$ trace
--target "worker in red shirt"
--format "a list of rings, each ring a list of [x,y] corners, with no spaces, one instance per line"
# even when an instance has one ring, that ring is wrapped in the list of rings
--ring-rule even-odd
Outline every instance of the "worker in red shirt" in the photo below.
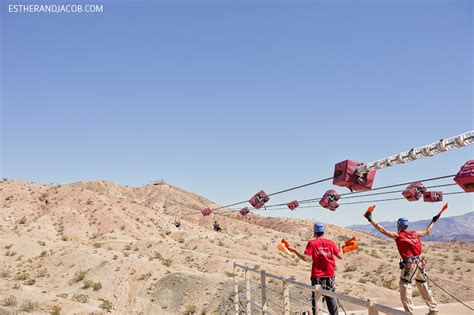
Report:
[[[408,219],[402,217],[398,219],[397,224],[398,233],[386,230],[373,219],[371,212],[366,212],[365,216],[372,225],[381,233],[395,240],[398,251],[401,257],[400,267],[401,273],[399,285],[401,301],[405,310],[410,314],[414,314],[414,305],[412,297],[412,281],[415,280],[418,289],[422,297],[429,308],[429,315],[434,315],[438,314],[438,309],[437,304],[427,283],[427,279],[424,273],[425,264],[423,260],[420,256],[422,252],[422,244],[419,238],[429,235],[433,228],[434,223],[439,219],[439,215],[435,216],[425,230],[421,231],[408,231]]]
[[[342,259],[342,257],[339,253],[339,249],[334,242],[323,237],[324,233],[324,225],[320,223],[315,223],[313,228],[315,237],[308,242],[303,256],[293,248],[288,248],[291,252],[295,253],[297,257],[304,261],[312,260],[311,285],[321,285],[323,289],[335,291],[335,279],[334,272],[336,264],[335,261],[335,257]],[[325,296],[325,298],[328,310],[331,315],[338,315],[338,310],[337,301],[331,297]],[[313,291],[312,296],[312,306],[313,314],[316,314],[316,307],[315,294]]]

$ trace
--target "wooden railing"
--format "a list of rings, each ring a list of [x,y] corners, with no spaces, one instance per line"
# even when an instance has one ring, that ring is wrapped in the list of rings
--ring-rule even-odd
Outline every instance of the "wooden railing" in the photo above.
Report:
[[[257,269],[236,263],[234,263],[234,307],[236,315],[243,314],[251,314],[253,309],[258,309],[261,314],[266,315],[270,314],[267,296],[267,278],[278,280],[282,282],[281,300],[283,305],[284,315],[291,315],[290,286],[314,292],[316,303],[316,313],[321,310],[319,301],[325,296],[331,297],[336,299],[360,306],[367,309],[369,315],[375,315],[380,313],[400,315],[405,315],[409,313],[377,303],[370,299],[366,300],[327,290],[318,285],[313,286],[290,279],[279,276]],[[251,272],[260,276],[260,286],[261,292],[259,301],[252,297],[251,286]],[[239,291],[239,281],[238,270],[240,269],[244,271],[244,278],[245,286],[243,292]],[[244,296],[244,302],[240,299],[241,292]]]

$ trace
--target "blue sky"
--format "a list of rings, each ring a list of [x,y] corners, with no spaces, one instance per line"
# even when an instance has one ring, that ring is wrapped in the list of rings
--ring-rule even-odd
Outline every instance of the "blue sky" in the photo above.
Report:
[[[84,180],[103,179],[129,185],[144,185],[158,178],[223,204],[245,199],[261,188],[271,192],[332,175],[334,163],[349,158],[367,162],[473,129],[472,1],[329,2],[207,1],[138,1],[105,2],[102,14],[8,14],[7,6],[15,1],[2,1],[1,31],[2,53],[2,176],[30,181],[62,183]],[[469,147],[405,165],[382,170],[376,175],[375,186],[456,173],[465,161],[473,158],[473,148]],[[340,207],[335,213],[322,209],[301,209],[295,213],[274,211],[268,214],[304,217],[341,225],[361,223],[365,205]],[[392,221],[403,214],[413,220],[430,218],[441,205],[399,201],[379,204],[375,218]],[[336,186],[326,183],[272,198],[272,203],[315,197]],[[473,196],[465,194],[449,198],[451,216],[473,210]]]

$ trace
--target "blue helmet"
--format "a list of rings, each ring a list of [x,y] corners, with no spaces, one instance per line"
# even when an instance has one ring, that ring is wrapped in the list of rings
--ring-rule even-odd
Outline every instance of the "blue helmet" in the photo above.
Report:
[[[314,226],[314,232],[317,233],[323,233],[324,231],[324,225],[320,223],[315,223]]]
[[[408,220],[409,219],[403,217],[399,218],[397,222],[397,226],[404,228],[408,227]]]

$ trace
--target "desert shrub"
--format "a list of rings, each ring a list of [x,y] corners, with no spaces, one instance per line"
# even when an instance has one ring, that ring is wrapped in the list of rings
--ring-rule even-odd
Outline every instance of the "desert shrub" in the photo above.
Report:
[[[36,280],[34,279],[28,279],[24,281],[24,284],[30,286],[30,285],[34,285],[36,282]]]
[[[4,248],[8,250],[9,248],[10,250],[13,246],[13,244],[8,244],[10,245],[6,245]]]
[[[45,241],[37,241],[37,243],[41,246],[45,246],[46,245]]]
[[[226,271],[223,273],[228,277],[233,277],[236,275],[232,272]]]
[[[94,291],[98,291],[102,288],[102,284],[99,282],[95,282],[93,285],[93,289]]]
[[[25,216],[24,216],[20,219],[19,224],[26,224],[27,220]]]
[[[112,310],[113,306],[112,302],[108,300],[104,300],[106,299],[102,300],[102,303],[98,306],[101,308],[107,311],[108,312],[110,312]]]
[[[412,296],[415,297],[419,297],[420,295],[419,291],[418,290],[414,290]]]
[[[93,247],[96,248],[101,248],[102,246],[103,245],[99,242],[97,242],[93,244]]]
[[[8,297],[3,300],[2,305],[5,306],[12,306],[12,307],[17,305],[17,300],[15,296],[12,295]]]
[[[163,259],[162,255],[158,252],[155,251],[153,254],[152,258],[155,259],[163,260],[161,259]]]
[[[43,258],[41,257],[46,257],[48,253],[46,250],[44,251],[42,251],[39,256],[39,257]]]
[[[45,268],[38,270],[37,275],[38,278],[41,278],[46,276],[47,274],[47,269]]]
[[[163,265],[168,266],[166,267],[170,267],[172,264],[172,260],[168,258],[162,261]]]
[[[29,274],[25,272],[21,272],[23,273],[19,273],[15,276],[15,280],[21,280],[19,281],[27,280],[29,278]]]
[[[27,300],[23,302],[20,308],[20,310],[26,312],[30,312],[35,311],[38,307],[39,306],[38,303],[29,301],[30,300]]]
[[[345,267],[344,272],[352,272],[357,270],[357,266],[353,265],[348,265],[350,266],[346,266],[346,269]]]
[[[72,300],[82,303],[87,303],[88,301],[88,296],[85,294],[75,294],[72,296]]]
[[[87,273],[87,271],[79,271],[75,273],[74,276],[71,281],[74,283],[80,282],[80,281],[84,280],[85,277]]]
[[[179,238],[178,241],[180,243],[184,243],[185,239],[183,238]]]
[[[192,304],[188,305],[187,305],[186,309],[185,314],[192,315],[190,314],[195,314],[197,311],[197,307],[194,305],[190,305]]]
[[[0,277],[4,278],[8,278],[10,276],[10,272],[7,270],[4,270],[0,271]]]
[[[60,315],[61,307],[58,305],[54,305],[51,310],[50,314],[53,315]]]
[[[5,252],[5,256],[9,256],[9,257],[17,255],[16,254],[16,252],[12,250],[8,250]]]
[[[83,287],[81,288],[86,289],[87,289],[93,286],[94,282],[91,280],[84,280],[83,283]]]
[[[465,262],[466,261],[468,263],[474,263],[474,259],[472,258],[466,258]]]
[[[360,278],[358,281],[358,282],[363,284],[367,283],[367,280],[364,278]]]
[[[139,276],[138,280],[145,280],[151,277],[152,273],[151,275],[151,272],[149,272],[144,274],[143,274]]]
[[[462,258],[459,256],[455,256],[454,259],[454,261],[462,261]]]

